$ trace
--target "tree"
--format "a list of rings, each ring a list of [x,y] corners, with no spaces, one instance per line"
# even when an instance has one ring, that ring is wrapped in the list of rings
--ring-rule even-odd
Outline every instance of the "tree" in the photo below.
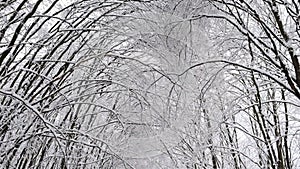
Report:
[[[225,142],[217,151],[221,153],[215,158],[219,158],[219,164],[212,164],[212,168],[222,168],[224,162],[222,153],[227,152],[232,155],[233,168],[297,168],[297,153],[293,151],[297,144],[294,139],[298,137],[296,123],[292,122],[299,105],[299,85],[298,80],[299,63],[297,58],[298,20],[296,15],[298,3],[291,1],[237,1],[233,0],[225,1],[214,1],[208,1],[220,12],[208,13],[201,13],[190,18],[191,20],[196,19],[210,18],[216,22],[220,20],[228,23],[223,29],[221,36],[215,36],[215,41],[218,45],[213,54],[219,56],[219,58],[199,63],[189,69],[197,68],[205,64],[210,64],[214,63],[223,64],[227,67],[226,82],[231,86],[227,90],[230,94],[224,96],[228,99],[230,97],[235,105],[230,107],[226,104],[222,107],[226,108],[219,110],[221,114],[229,112],[226,116],[221,128],[224,132],[221,133],[221,142]],[[250,120],[245,120],[246,116]],[[246,148],[248,152],[244,151]]]
[[[125,54],[127,50],[123,46],[126,40],[115,28],[121,28],[122,17],[131,12],[129,6],[123,1],[75,1],[71,2],[53,1],[24,1],[6,1],[1,3],[1,31],[0,35],[1,45],[0,68],[1,82],[1,117],[1,145],[1,168],[75,168],[98,167],[109,168],[116,165],[120,162],[126,164],[122,158],[112,150],[114,143],[107,142],[112,138],[114,133],[113,129],[121,125],[120,118],[113,105],[115,97],[125,87],[113,81],[112,77],[117,76],[114,69],[122,63],[118,58],[107,53],[114,53]],[[106,102],[96,102],[106,98]]]
[[[300,73],[298,58],[298,3],[294,1],[266,1],[206,0],[202,1],[186,0],[154,1],[142,0],[120,1],[113,0],[67,1],[25,0],[21,1],[4,1],[0,3],[0,64],[0,167],[5,168],[214,168],[268,168],[289,169],[298,167],[298,141]]]

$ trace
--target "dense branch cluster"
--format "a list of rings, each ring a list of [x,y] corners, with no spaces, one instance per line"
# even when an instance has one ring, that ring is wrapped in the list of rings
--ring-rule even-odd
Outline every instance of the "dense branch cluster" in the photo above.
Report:
[[[265,0],[80,0],[8,0],[0,2],[0,168],[126,168],[233,168],[237,169],[258,168],[283,169],[299,168],[299,136],[300,78],[299,47],[300,35],[299,2],[292,0],[281,1]]]

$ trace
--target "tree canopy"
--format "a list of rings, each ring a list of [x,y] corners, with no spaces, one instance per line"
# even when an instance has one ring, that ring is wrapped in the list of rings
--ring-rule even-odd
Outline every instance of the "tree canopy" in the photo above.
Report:
[[[299,2],[292,0],[107,0],[76,0],[72,1],[46,0],[2,0],[0,4],[0,168],[54,168],[73,169],[104,168],[168,168],[221,169],[225,168],[244,169],[252,168],[281,169],[299,168],[300,84],[300,50]]]

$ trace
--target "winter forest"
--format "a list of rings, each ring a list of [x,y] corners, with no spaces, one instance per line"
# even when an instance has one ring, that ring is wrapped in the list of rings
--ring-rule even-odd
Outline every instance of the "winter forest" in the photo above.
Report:
[[[292,0],[0,0],[0,168],[7,169],[257,169],[300,169],[300,1]]]

